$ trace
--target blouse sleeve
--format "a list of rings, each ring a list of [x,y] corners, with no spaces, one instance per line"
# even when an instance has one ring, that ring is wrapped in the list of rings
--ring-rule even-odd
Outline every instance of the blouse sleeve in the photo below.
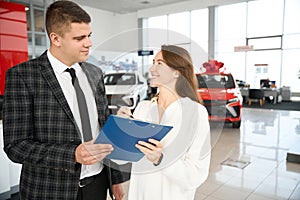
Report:
[[[144,120],[145,116],[149,111],[148,112],[151,102],[149,100],[146,100],[139,102],[133,113],[134,118],[141,119],[139,120]]]
[[[203,106],[199,106],[198,113],[199,111],[199,119],[194,121],[195,125],[194,125],[196,133],[194,140],[191,145],[183,156],[173,164],[167,168],[163,169],[163,174],[169,178],[173,182],[183,188],[188,190],[197,188],[199,186],[207,179],[209,171],[210,159],[211,154],[210,151],[210,129],[208,119],[208,115],[206,110]]]

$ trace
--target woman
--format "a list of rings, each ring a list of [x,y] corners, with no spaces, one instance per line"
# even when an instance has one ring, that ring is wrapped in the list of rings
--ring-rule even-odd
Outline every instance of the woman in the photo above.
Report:
[[[132,165],[132,172],[129,190],[129,200],[190,200],[194,199],[195,192],[198,186],[202,184],[206,179],[208,175],[210,160],[210,135],[207,110],[200,103],[199,97],[197,93],[197,83],[191,58],[188,52],[183,48],[171,45],[164,45],[154,58],[152,67],[150,69],[151,78],[150,85],[158,88],[158,95],[149,101],[141,101],[133,113],[134,118],[155,123],[173,126],[173,129],[160,141],[152,139],[147,142],[139,141],[136,147],[145,154],[145,157]],[[127,108],[123,107],[118,111],[118,115],[127,117],[131,116],[131,111]]]

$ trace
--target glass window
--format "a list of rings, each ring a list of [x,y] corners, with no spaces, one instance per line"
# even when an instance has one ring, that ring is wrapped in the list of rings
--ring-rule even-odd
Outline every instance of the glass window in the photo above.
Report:
[[[282,34],[283,20],[283,14],[284,0],[260,0],[258,1],[249,1],[248,4],[248,37],[254,37],[274,35],[280,35]]]
[[[152,17],[148,19],[148,28],[154,28],[163,29],[167,29],[167,15],[162,16]]]
[[[225,75],[215,74],[201,74],[197,75],[198,84],[199,88],[235,88],[235,83],[233,78],[232,75],[228,75],[224,74]]]
[[[277,49],[281,49],[281,36],[277,36],[275,37],[254,38],[248,38],[248,45],[253,45],[255,50]]]
[[[296,59],[294,58],[298,58],[300,54],[300,49],[294,49],[292,50],[287,50],[283,51],[282,73],[282,86],[289,86],[292,92],[300,92],[300,66],[298,62],[297,61],[295,62]]]
[[[163,15],[165,16],[152,17],[148,19],[148,28],[146,36],[148,39],[148,44],[146,44],[150,47],[159,48],[163,44],[167,44],[168,39],[167,26],[167,15]]]
[[[169,32],[168,37],[168,43],[171,44],[189,43],[190,41],[190,12],[181,12],[183,13],[170,14],[168,17],[168,28]]]
[[[280,70],[281,66],[281,50],[272,50],[268,51],[255,51],[247,52],[247,65],[246,82],[249,83],[251,88],[260,88],[260,80],[263,79],[269,79],[272,81],[276,81],[277,88],[278,87],[280,87],[281,83],[280,84],[281,78]]]
[[[284,35],[283,38],[283,49],[288,49],[299,48],[300,50],[300,34],[292,34],[288,35]]]
[[[36,33],[35,36],[35,45],[42,46],[46,46],[47,44],[47,39],[45,34],[40,34]]]
[[[44,26],[44,11],[39,9],[36,9],[35,7],[34,12],[34,16],[35,28],[35,32],[43,32],[45,31]]]
[[[293,92],[300,92],[299,78],[300,74],[300,67],[294,61],[296,56],[300,55],[300,26],[298,26],[300,17],[300,0],[256,0],[216,7],[216,21],[215,34],[215,39],[214,43],[215,47],[215,52],[214,59],[223,62],[227,70],[232,73],[234,78],[243,80],[250,84],[251,88],[259,87],[259,80],[268,78],[276,83],[276,87],[289,86]],[[166,31],[174,31],[189,37],[188,28],[190,24],[190,33],[191,41],[184,43],[181,39],[177,41],[168,34],[153,34],[152,39],[160,40],[160,44],[167,43],[180,44],[181,41],[191,53],[194,64],[198,69],[206,60],[212,58],[207,55],[208,49],[208,9],[190,11],[190,22],[187,12],[174,14],[167,16],[149,19],[152,23],[152,27],[161,27],[162,23]],[[247,45],[254,45],[254,49],[258,51],[234,52],[234,47]]]
[[[246,80],[245,70],[246,54],[245,52],[229,52],[227,53],[220,53],[216,54],[216,59],[224,63],[224,67],[230,72],[231,72],[234,78],[237,79],[242,80]]]
[[[298,0],[285,0],[285,9],[284,28],[284,32],[285,34],[292,33],[300,33],[299,19],[300,19],[300,1]]]
[[[136,79],[135,74],[118,73],[116,74],[109,74],[104,77],[104,81],[105,85],[132,85],[136,84]]]
[[[246,41],[245,39],[240,39],[236,38],[238,39],[224,40],[217,40],[215,43],[217,47],[217,51],[220,52],[232,52],[234,51],[234,47],[236,46],[245,45]]]
[[[201,48],[206,52],[208,52],[208,9],[200,9],[202,10],[197,10],[191,11],[191,38],[193,42],[194,42]]]
[[[240,4],[235,4],[223,6],[221,6],[217,8],[216,27],[216,35],[218,40],[231,39],[241,38],[245,38],[246,32],[246,13],[247,6],[246,8],[247,3],[238,3]],[[245,41],[243,44],[235,44],[238,45],[245,45]]]
[[[223,6],[216,8],[216,27],[215,54],[215,58],[219,61],[223,62],[227,70],[232,73],[235,79],[245,80],[245,52],[234,52],[234,47],[237,46],[246,45],[246,39],[245,41],[246,33],[246,15],[247,3],[237,3],[239,4],[234,4]]]
[[[32,45],[32,33],[30,32],[29,31],[27,35],[28,37],[28,44],[31,45]]]
[[[31,23],[30,11],[31,10],[27,9],[26,12],[27,27],[27,31],[31,31],[32,30]],[[29,5],[25,5],[27,8],[29,8]]]

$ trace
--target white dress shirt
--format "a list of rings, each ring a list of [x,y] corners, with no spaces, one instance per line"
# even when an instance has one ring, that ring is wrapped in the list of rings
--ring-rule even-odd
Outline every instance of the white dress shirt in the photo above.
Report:
[[[96,104],[94,95],[91,88],[86,75],[83,71],[79,64],[77,63],[69,67],[61,62],[53,56],[48,49],[47,54],[48,58],[55,73],[57,79],[61,87],[65,97],[67,101],[72,112],[78,127],[81,132],[80,136],[83,142],[83,138],[81,122],[77,100],[75,90],[72,84],[71,77],[69,72],[64,71],[70,67],[75,69],[77,78],[80,86],[85,96],[89,113],[90,123],[91,123],[91,127],[93,138],[96,138],[100,130],[100,126],[98,122],[98,117]],[[99,162],[93,165],[82,165],[81,175],[80,177],[81,179],[87,177],[95,175],[101,172],[103,168],[103,163]]]

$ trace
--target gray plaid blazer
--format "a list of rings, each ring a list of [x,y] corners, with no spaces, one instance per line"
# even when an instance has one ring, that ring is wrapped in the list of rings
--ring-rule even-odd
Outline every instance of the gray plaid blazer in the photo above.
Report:
[[[45,51],[40,57],[18,65],[8,70],[6,76],[6,85],[3,108],[3,120],[4,150],[10,159],[14,162],[22,164],[22,169],[20,181],[20,195],[21,199],[28,199],[32,200],[37,199],[76,199],[81,168],[80,164],[75,162],[75,149],[81,142],[75,120],[52,68]],[[86,74],[95,96],[98,114],[98,120],[101,127],[103,126],[109,114],[103,80],[103,74],[100,68],[87,63],[81,63],[81,67]],[[111,184],[123,182],[121,172],[108,168],[107,172],[109,175]]]

